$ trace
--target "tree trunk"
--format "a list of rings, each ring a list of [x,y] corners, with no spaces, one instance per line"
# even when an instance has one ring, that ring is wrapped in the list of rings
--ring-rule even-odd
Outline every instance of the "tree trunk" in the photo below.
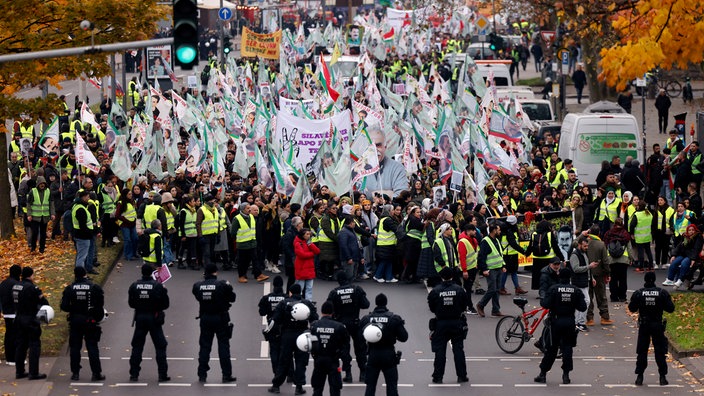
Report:
[[[13,219],[10,195],[11,190],[7,164],[8,163],[7,137],[9,132],[5,131],[0,131],[0,164],[6,164],[5,166],[0,166],[0,192],[4,191],[4,193],[0,193],[0,239],[5,240],[16,235],[15,233]]]

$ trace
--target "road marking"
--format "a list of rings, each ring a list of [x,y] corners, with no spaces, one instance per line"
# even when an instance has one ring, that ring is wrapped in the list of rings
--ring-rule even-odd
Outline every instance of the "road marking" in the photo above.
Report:
[[[219,361],[219,357],[211,357],[210,356],[209,361]],[[179,360],[187,360],[185,359],[195,360],[195,358],[183,358]],[[230,361],[235,361],[238,359],[236,358],[230,358]]]
[[[646,385],[649,387],[666,388],[682,388],[685,386],[681,385],[673,384],[665,385],[651,384]]]
[[[428,384],[429,387],[460,387],[460,384]]]
[[[366,387],[366,384],[360,383],[347,383],[343,384],[344,389],[345,388],[350,387]]]
[[[145,387],[149,385],[146,383],[117,383],[113,386],[118,387]]]
[[[414,387],[414,384],[397,384],[397,387]],[[385,383],[381,385],[384,386],[382,387],[386,387],[388,385]]]
[[[526,358],[501,358],[500,361],[511,362],[520,362],[529,361],[532,359]]]
[[[167,360],[178,361],[191,361],[195,360],[195,358],[187,357],[167,357]],[[213,361],[215,359],[214,357]]]
[[[530,384],[529,383],[525,384],[516,384],[513,386],[518,387],[547,387],[547,384],[534,383]]]
[[[143,357],[142,360],[151,360],[154,358],[150,357]],[[121,360],[128,360],[131,358],[129,357],[122,357]]]
[[[420,362],[434,362],[434,359],[426,358],[418,358],[420,359],[416,359]]]
[[[70,386],[104,386],[104,383],[100,382],[101,383],[95,382],[72,382],[71,381]]]
[[[590,387],[593,385],[589,384],[559,384],[560,387]]]
[[[161,387],[189,387],[193,385],[189,383],[188,383],[159,383],[158,385]]]
[[[586,362],[595,362],[593,361],[602,362],[612,361],[615,359],[607,358],[583,358],[582,360]]]
[[[209,384],[207,383],[202,386],[207,387],[237,387],[237,384],[230,383],[224,384]]]
[[[604,384],[605,387],[609,388],[626,387],[630,388],[634,388],[637,386],[633,384]]]
[[[481,362],[485,362],[490,360],[487,358],[465,358],[466,361]]]
[[[250,361],[267,361],[271,359],[266,358],[248,358],[245,360]]]
[[[269,345],[268,341],[261,341],[260,348],[260,357],[263,358],[268,358],[268,355]]]
[[[470,387],[503,387],[503,384],[470,384]]]
[[[273,385],[271,384],[247,384],[248,387],[270,387]]]
[[[99,357],[100,360],[111,360],[111,357]],[[86,356],[82,356],[81,359],[83,360],[87,360],[90,359]]]

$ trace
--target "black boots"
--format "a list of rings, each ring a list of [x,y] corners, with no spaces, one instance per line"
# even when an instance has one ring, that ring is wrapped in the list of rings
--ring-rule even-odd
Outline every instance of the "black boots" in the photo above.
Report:
[[[534,382],[539,383],[546,383],[546,373],[542,372],[539,375],[534,378]]]
[[[351,383],[353,382],[353,378],[351,372],[352,371],[346,371],[345,374],[344,378],[341,380],[345,383]]]
[[[637,374],[636,380],[635,381],[635,385],[641,386],[642,384],[643,386],[643,381],[644,379],[643,374]]]
[[[661,386],[665,386],[669,384],[669,383],[665,375],[660,375],[659,382],[659,383]]]
[[[571,382],[568,372],[563,372],[562,379],[563,380],[563,384],[570,384]]]

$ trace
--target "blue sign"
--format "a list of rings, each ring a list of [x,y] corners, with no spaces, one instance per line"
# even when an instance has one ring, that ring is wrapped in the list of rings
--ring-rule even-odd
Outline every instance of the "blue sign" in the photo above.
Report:
[[[224,7],[219,9],[218,14],[219,18],[224,21],[228,21],[232,16],[233,15],[232,10],[226,7]]]
[[[564,65],[568,65],[569,53],[566,51],[565,50],[562,54],[562,64]]]

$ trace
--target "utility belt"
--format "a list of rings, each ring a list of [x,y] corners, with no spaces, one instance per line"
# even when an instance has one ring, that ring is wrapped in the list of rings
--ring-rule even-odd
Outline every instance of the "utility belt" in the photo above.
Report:
[[[638,320],[638,324],[640,325],[656,323],[662,323],[664,328],[665,326],[666,328],[667,320],[667,319],[661,317],[659,318],[655,318],[645,317],[639,316]]]

